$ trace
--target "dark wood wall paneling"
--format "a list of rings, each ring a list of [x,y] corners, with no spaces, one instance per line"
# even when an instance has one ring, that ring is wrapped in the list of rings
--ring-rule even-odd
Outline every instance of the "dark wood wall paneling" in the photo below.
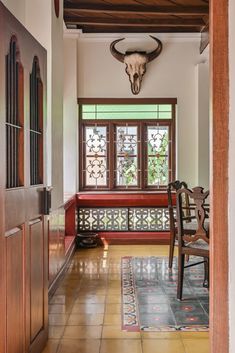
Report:
[[[43,285],[44,281],[44,237],[40,235],[44,233],[43,221],[41,217],[37,219],[29,222],[30,251],[30,269],[31,267],[30,276],[30,310],[31,314],[30,327],[30,340],[32,343],[38,333],[43,329],[44,321],[43,303],[44,301]],[[35,265],[35,259],[37,259],[37,265]]]
[[[7,322],[6,333],[6,344],[7,352],[12,353],[17,353],[15,352],[24,353],[25,351],[25,332],[26,330],[24,317],[25,313],[25,280],[26,264],[24,255],[25,247],[25,230],[23,226],[22,227],[18,227],[10,231],[5,234],[6,238],[6,290],[7,294],[6,307],[7,317],[6,324]]]
[[[76,223],[76,197],[74,196],[67,201],[63,206],[55,210],[53,210],[48,220],[49,244],[49,284],[50,288],[56,287],[56,283],[68,260],[75,247]]]

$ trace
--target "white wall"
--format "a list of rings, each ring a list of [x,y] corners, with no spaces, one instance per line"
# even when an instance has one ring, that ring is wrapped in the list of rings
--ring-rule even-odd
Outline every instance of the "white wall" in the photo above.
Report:
[[[209,103],[209,65],[208,61],[199,63],[196,67],[196,75],[195,79],[196,83],[196,115],[197,123],[196,132],[197,136],[196,139],[198,143],[196,162],[197,182],[198,185],[202,185],[206,190],[209,189]]]
[[[20,22],[24,24],[25,22],[25,0],[1,0],[2,2],[9,10]]]
[[[229,135],[229,310],[230,316],[229,314],[230,323],[229,321],[230,347],[230,353],[235,353],[235,259],[234,255],[235,247],[235,239],[234,235],[235,225],[235,158],[235,63],[235,23],[234,19],[235,7],[235,2],[231,0],[229,2],[229,51],[230,73],[230,102]]]
[[[52,93],[51,89],[52,81],[51,69],[52,65],[52,44],[51,36],[52,18],[52,2],[45,0],[24,0],[26,5],[25,8],[25,26],[30,32],[41,44],[47,51],[47,115],[46,138],[46,162],[47,168],[46,179],[47,177],[46,184],[48,185],[52,185],[51,172],[51,127]],[[42,17],[43,19],[43,27],[42,24]]]
[[[148,65],[146,73],[143,80],[141,92],[138,96],[133,96],[130,89],[130,85],[126,74],[124,65],[113,58],[109,50],[109,44],[119,36],[113,36],[109,38],[80,35],[78,42],[78,96],[86,98],[94,97],[97,98],[107,98],[111,97],[116,98],[166,97],[176,97],[178,101],[177,122],[177,160],[178,178],[186,181],[193,185],[198,184],[198,138],[197,134],[198,128],[198,117],[196,116],[198,109],[196,98],[196,89],[195,66],[205,59],[199,55],[199,39],[191,39],[186,36],[182,39],[164,38],[164,35],[159,35],[163,43],[163,50],[160,56]],[[146,36],[130,37],[123,35],[127,39],[117,45],[118,49],[122,51],[133,49],[152,50],[155,46],[155,42]],[[209,164],[207,167],[207,175],[209,168]],[[208,143],[206,147],[208,150]]]
[[[52,108],[51,112],[52,120],[51,132],[52,138],[52,184],[53,188],[52,199],[52,207],[55,208],[62,205],[64,196],[63,189],[63,77],[63,70],[64,72],[63,63],[63,0],[60,0],[60,14],[59,18],[56,17],[53,4],[52,19],[52,31],[51,35],[52,41],[52,51],[51,76],[52,84],[51,88]]]
[[[66,198],[76,193],[78,184],[78,115],[77,92],[77,38],[65,37],[64,38],[64,107],[64,175],[64,194],[65,198]]]

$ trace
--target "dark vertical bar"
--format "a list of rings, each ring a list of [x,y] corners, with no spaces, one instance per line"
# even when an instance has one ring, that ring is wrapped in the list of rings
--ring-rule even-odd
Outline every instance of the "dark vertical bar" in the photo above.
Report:
[[[39,78],[35,77],[35,84],[36,96],[35,98],[36,102],[35,107],[36,105],[36,117],[35,121],[36,119],[35,129],[38,133],[39,129],[39,114],[38,116],[39,112],[39,96],[38,83],[38,79]]]
[[[15,131],[16,146],[15,163],[16,182],[16,186],[20,186],[19,175],[19,134],[20,130],[16,128]]]
[[[10,115],[9,106],[9,65],[9,53],[6,57],[6,123],[10,122],[9,121],[9,113]],[[6,186],[8,189],[9,185],[9,128],[7,124],[6,126]]]
[[[13,110],[12,123],[15,125],[17,125],[16,116],[16,44],[17,43],[13,42],[13,54],[12,52],[13,57],[12,78],[12,92]]]
[[[10,126],[6,125],[6,188],[9,188],[9,160],[8,162],[9,154],[9,127]]]
[[[37,94],[37,79],[36,64],[36,60],[34,63],[34,131],[37,131],[37,97],[38,99]]]
[[[14,133],[13,128],[12,126],[10,130],[11,132],[11,137],[10,135],[11,145],[11,154],[10,158],[11,168],[11,178],[10,187],[14,187]]]
[[[14,122],[13,115],[14,117],[14,99],[13,94],[14,94],[13,90],[14,82],[14,77],[13,73],[14,69],[14,55],[13,50],[14,52],[14,47],[13,42],[11,42],[10,49],[10,59],[11,63],[10,72],[10,123],[13,124]],[[14,177],[13,173],[14,163],[14,154],[13,156],[14,148],[13,129],[11,126],[10,131],[10,142],[11,140],[10,149],[10,162],[11,166],[10,179],[10,187],[13,187],[14,185]]]
[[[34,131],[34,186],[36,183],[36,137],[37,135]],[[35,124],[35,119],[34,122]]]
[[[19,118],[19,73],[19,65],[16,61],[15,66],[15,122],[18,127],[20,125]],[[19,166],[18,162],[19,158],[19,132],[17,128],[15,130],[15,167],[14,165],[15,171],[15,186],[19,186],[20,183],[19,178]]]
[[[13,85],[13,51],[12,53],[13,46],[11,41],[10,48],[10,78],[9,76],[10,88],[9,90],[10,94],[10,114],[9,118],[10,118],[9,122],[12,123],[13,123],[12,117],[13,115],[13,89],[12,91]]]
[[[39,167],[38,161],[38,157],[39,151],[38,146],[39,136],[38,134],[34,134],[36,135],[36,181],[35,179],[36,184],[39,184],[39,180],[38,165]]]
[[[16,44],[14,40],[13,43],[13,76],[12,80],[13,84],[12,88],[13,106],[13,114],[12,118],[14,126],[15,125],[17,125],[16,114],[16,98],[17,94],[16,89]],[[17,185],[17,180],[16,161],[17,148],[16,141],[16,128],[13,128],[13,187],[16,187]]]
[[[35,163],[34,158],[34,148],[35,150],[34,143],[34,133],[32,130],[32,185],[34,185],[34,161]]]
[[[35,131],[37,132],[39,131],[38,120],[38,97],[38,86],[37,69],[37,63],[35,60]],[[38,184],[38,135],[39,134],[35,133],[36,142],[35,147],[35,184]]]
[[[33,131],[34,125],[34,66],[33,64],[32,76],[32,80],[31,85],[32,83],[31,96],[32,109],[31,124],[31,136],[32,140],[31,155],[32,164],[31,167],[32,179],[31,184],[34,185],[34,135]]]
[[[33,183],[33,175],[32,171],[33,165],[33,158],[32,151],[33,147],[32,132],[32,128],[33,110],[33,96],[32,98],[33,92],[32,93],[33,87],[33,77],[31,72],[30,77],[30,182],[31,186]]]

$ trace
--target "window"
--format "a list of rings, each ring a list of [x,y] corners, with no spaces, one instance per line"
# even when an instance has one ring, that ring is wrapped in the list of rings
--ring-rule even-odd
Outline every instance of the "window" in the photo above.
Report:
[[[9,47],[9,52],[6,57],[6,188],[12,188],[19,187],[24,185],[24,90],[23,67],[20,60],[20,53],[16,37],[12,36]]]
[[[169,102],[150,104],[80,104],[80,190],[142,190],[161,189],[166,188],[167,184],[174,179],[174,149],[175,144],[174,129],[175,105],[177,100],[169,100]]]
[[[38,58],[34,57],[32,68],[32,71],[30,75],[30,184],[32,185],[43,184],[43,86],[40,75],[40,70]]]

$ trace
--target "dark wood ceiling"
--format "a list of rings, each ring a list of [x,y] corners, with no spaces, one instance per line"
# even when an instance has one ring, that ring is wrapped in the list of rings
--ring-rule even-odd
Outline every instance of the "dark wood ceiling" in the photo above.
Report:
[[[173,32],[201,32],[208,23],[209,11],[209,0],[118,0],[64,0],[64,18],[67,28],[74,28],[81,29],[85,33],[115,33],[126,32],[134,33]]]

